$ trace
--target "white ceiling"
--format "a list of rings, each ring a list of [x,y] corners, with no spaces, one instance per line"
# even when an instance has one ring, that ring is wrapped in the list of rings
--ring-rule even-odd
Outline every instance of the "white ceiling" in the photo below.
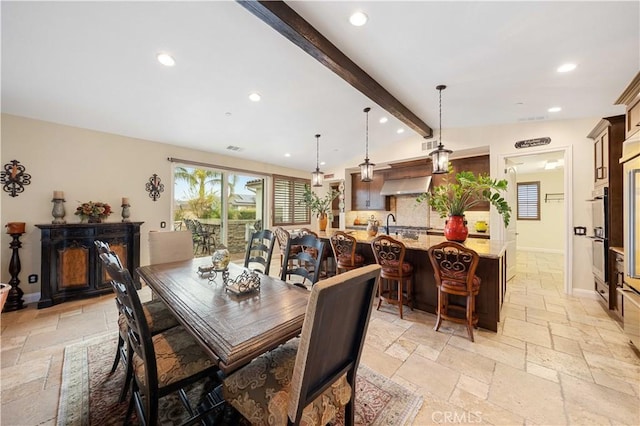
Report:
[[[365,106],[371,106],[369,140],[370,152],[388,143],[399,143],[415,133],[235,2],[2,2],[2,112],[267,162],[312,171],[315,167],[315,134],[320,132],[320,156],[324,171],[353,158],[354,166],[364,158]],[[411,2],[377,1],[337,2],[300,1],[287,3],[434,130],[438,129],[438,84],[445,84],[442,124],[444,128],[513,123],[526,120],[546,120],[606,116],[624,112],[612,104],[640,68],[640,2]],[[370,18],[368,24],[360,28],[349,25],[348,16],[355,10],[364,10]],[[159,65],[155,55],[162,50],[171,53],[178,63],[172,69]],[[570,74],[559,74],[554,70],[564,62],[577,62],[578,68]],[[263,96],[260,103],[249,102],[248,93],[256,90]],[[561,106],[563,111],[553,114],[546,112],[550,106]],[[383,115],[390,118],[384,126],[377,121]],[[242,148],[237,153],[225,149],[230,145]],[[400,136],[395,131],[401,126],[407,130]]]

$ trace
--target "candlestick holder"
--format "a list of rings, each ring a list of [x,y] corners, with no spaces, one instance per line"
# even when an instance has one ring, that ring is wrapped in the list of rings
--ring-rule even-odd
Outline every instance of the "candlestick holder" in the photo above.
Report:
[[[122,222],[130,222],[129,218],[130,216],[130,212],[129,207],[130,209],[130,204],[123,204],[121,205],[122,209]]]
[[[11,286],[4,308],[4,312],[14,311],[25,308],[24,301],[22,298],[24,294],[23,290],[19,287],[20,281],[18,277],[21,270],[21,265],[18,251],[21,246],[20,238],[23,233],[10,233],[12,239],[10,246],[12,253],[9,265],[9,272],[11,276],[9,283]]]
[[[62,198],[53,198],[52,200],[53,204],[52,215],[54,217],[53,224],[66,224],[64,217],[66,213],[65,211],[64,204],[65,200]]]

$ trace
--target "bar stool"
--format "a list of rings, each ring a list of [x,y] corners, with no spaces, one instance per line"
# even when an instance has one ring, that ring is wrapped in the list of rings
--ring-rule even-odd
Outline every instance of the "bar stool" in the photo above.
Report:
[[[473,327],[477,327],[478,317],[475,307],[475,298],[479,291],[481,280],[475,274],[479,261],[479,255],[475,251],[455,242],[444,242],[428,248],[428,255],[433,267],[436,285],[438,289],[438,297],[437,318],[434,330],[438,330],[443,319],[459,323],[466,324],[470,340],[474,342]],[[449,303],[449,295],[466,296],[465,306]],[[457,311],[459,315],[451,315],[448,310]]]
[[[406,302],[412,310],[413,308],[412,280],[413,274],[413,266],[404,260],[406,249],[405,245],[401,242],[387,235],[380,235],[371,242],[371,247],[377,263],[381,266],[381,280],[378,291],[379,301],[377,309],[379,309],[383,300],[388,303],[398,305],[399,309],[400,318],[403,319],[403,306]]]
[[[361,267],[364,263],[364,259],[362,255],[356,253],[357,241],[354,237],[342,231],[335,231],[330,238],[330,243],[336,263],[336,274],[346,271]]]

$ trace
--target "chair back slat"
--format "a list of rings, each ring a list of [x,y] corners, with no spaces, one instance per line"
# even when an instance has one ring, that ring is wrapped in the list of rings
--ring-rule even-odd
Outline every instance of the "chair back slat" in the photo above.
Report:
[[[284,255],[284,260],[282,266],[281,279],[286,282],[291,275],[302,277],[302,282],[297,284],[304,284],[308,279],[312,285],[318,281],[320,274],[321,264],[325,243],[320,239],[312,235],[308,234],[297,237],[288,239]],[[297,253],[290,248],[293,246],[298,246],[302,249]],[[294,266],[289,266],[291,262]]]
[[[345,373],[352,388],[351,398],[355,398],[355,378],[377,287],[381,268],[377,265],[370,265],[326,279],[313,286],[308,304],[295,363],[291,387],[291,398],[289,404],[288,413],[294,424],[298,424],[304,408]]]
[[[253,233],[249,240],[245,256],[244,267],[260,272],[268,276],[272,257],[273,248],[275,244],[275,237],[272,231],[268,230],[261,230]]]

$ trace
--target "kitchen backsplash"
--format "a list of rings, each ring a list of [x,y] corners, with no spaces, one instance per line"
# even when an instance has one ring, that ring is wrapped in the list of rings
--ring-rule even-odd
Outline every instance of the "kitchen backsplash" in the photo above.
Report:
[[[396,219],[396,223],[390,220],[390,225],[396,226],[427,227],[441,229],[444,227],[445,218],[440,218],[436,212],[430,210],[426,202],[420,203],[416,203],[416,196],[406,195],[406,196],[395,196],[395,211],[350,211],[346,212],[346,225],[353,225],[357,217],[360,225],[366,225],[368,220],[373,216],[382,226],[386,225],[386,218],[389,213],[393,213]],[[475,222],[481,220],[489,222],[490,211],[469,211],[464,214],[470,231],[475,229]]]

